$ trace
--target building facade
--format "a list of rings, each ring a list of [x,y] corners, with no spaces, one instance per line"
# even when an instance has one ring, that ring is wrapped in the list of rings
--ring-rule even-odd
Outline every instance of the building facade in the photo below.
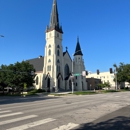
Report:
[[[34,84],[37,89],[44,89],[47,91],[59,91],[57,90],[64,91],[71,90],[72,88],[72,84],[71,79],[73,74],[76,73],[82,73],[82,71],[85,71],[84,61],[83,59],[83,55],[80,47],[79,38],[77,38],[77,43],[75,51],[74,56],[71,60],[67,47],[65,52],[63,52],[62,40],[63,34],[63,30],[59,23],[59,18],[58,13],[57,4],[56,0],[54,0],[53,3],[52,9],[50,23],[48,27],[47,25],[45,37],[46,37],[45,53],[44,57],[39,56],[41,57],[34,59],[28,60],[30,63],[34,65],[34,67],[36,70],[35,84]],[[82,91],[83,90],[87,90],[86,77],[84,77],[80,75],[81,76],[74,77],[74,90]],[[39,71],[38,66],[40,66],[40,70]],[[41,68],[42,66],[42,70]]]
[[[101,81],[102,83],[107,82],[109,82],[111,86],[111,88],[115,88],[115,84],[114,80],[115,76],[114,73],[106,72],[100,72],[99,74],[97,73],[87,73],[89,74],[85,77],[88,78],[94,78],[101,79]]]
[[[102,79],[93,78],[86,78],[87,86],[88,86],[88,90],[96,90],[101,88],[97,87],[99,86],[97,85],[102,83],[101,80]]]
[[[111,86],[111,89],[116,89],[116,84],[114,80],[115,76],[116,75],[112,72],[111,74],[109,71],[107,72],[93,73],[89,72],[91,73],[87,73],[89,74],[85,77],[88,78],[93,78],[100,79],[102,83],[107,82],[109,82]],[[117,87],[118,89],[123,88],[127,85],[128,87],[127,83],[122,82],[120,83],[121,84],[117,83]]]

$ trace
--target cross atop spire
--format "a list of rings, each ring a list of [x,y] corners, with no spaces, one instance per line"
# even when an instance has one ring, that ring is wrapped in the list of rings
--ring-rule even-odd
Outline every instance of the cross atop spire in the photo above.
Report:
[[[49,32],[47,31],[55,30],[61,33],[63,33],[62,28],[59,24],[58,11],[57,7],[57,3],[56,0],[54,0],[53,3],[51,15],[50,22],[50,26],[48,26],[46,31]]]
[[[77,43],[75,52],[74,57],[75,55],[79,55],[83,56],[80,46],[79,39],[79,37],[77,37]]]

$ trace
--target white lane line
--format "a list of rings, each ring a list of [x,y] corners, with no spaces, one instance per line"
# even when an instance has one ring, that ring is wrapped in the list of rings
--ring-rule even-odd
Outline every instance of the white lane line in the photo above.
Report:
[[[3,121],[0,122],[0,125],[5,125],[6,124],[15,122],[23,120],[33,118],[38,116],[36,115],[29,115],[31,116],[27,116],[13,119],[9,120]]]
[[[11,116],[22,114],[24,113],[22,112],[16,112],[18,113],[13,113],[4,115],[0,115],[0,118]]]
[[[0,111],[0,113],[4,113],[11,112],[10,110],[6,111]]]
[[[34,122],[26,124],[16,127],[11,128],[9,129],[5,129],[8,130],[23,130],[34,127],[40,125],[50,122],[55,120],[57,119],[48,118],[46,119],[45,119]]]
[[[51,130],[69,130],[74,128],[75,127],[79,126],[79,124],[69,123],[67,125],[63,125],[57,128]]]

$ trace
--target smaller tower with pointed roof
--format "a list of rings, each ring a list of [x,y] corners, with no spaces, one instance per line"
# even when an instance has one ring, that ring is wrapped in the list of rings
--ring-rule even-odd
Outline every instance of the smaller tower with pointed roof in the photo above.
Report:
[[[83,54],[80,46],[79,38],[77,38],[77,43],[74,55],[73,63],[74,69],[74,73],[77,74],[81,74],[83,70],[84,71],[85,71],[85,67],[83,58]],[[76,76],[75,79],[75,90],[81,91],[86,90],[87,90],[86,83],[86,77],[83,77],[82,75],[80,76]]]

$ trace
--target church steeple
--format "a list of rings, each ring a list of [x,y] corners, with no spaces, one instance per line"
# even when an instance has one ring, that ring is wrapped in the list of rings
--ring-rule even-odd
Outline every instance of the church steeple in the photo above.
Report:
[[[74,57],[75,55],[79,55],[83,56],[80,46],[79,39],[77,36],[77,43],[75,52]]]
[[[59,24],[58,11],[57,7],[57,3],[56,0],[54,0],[53,3],[51,15],[50,22],[50,26],[47,26],[47,30],[46,31],[48,32],[52,30],[55,30],[61,33],[63,33],[62,28]]]

